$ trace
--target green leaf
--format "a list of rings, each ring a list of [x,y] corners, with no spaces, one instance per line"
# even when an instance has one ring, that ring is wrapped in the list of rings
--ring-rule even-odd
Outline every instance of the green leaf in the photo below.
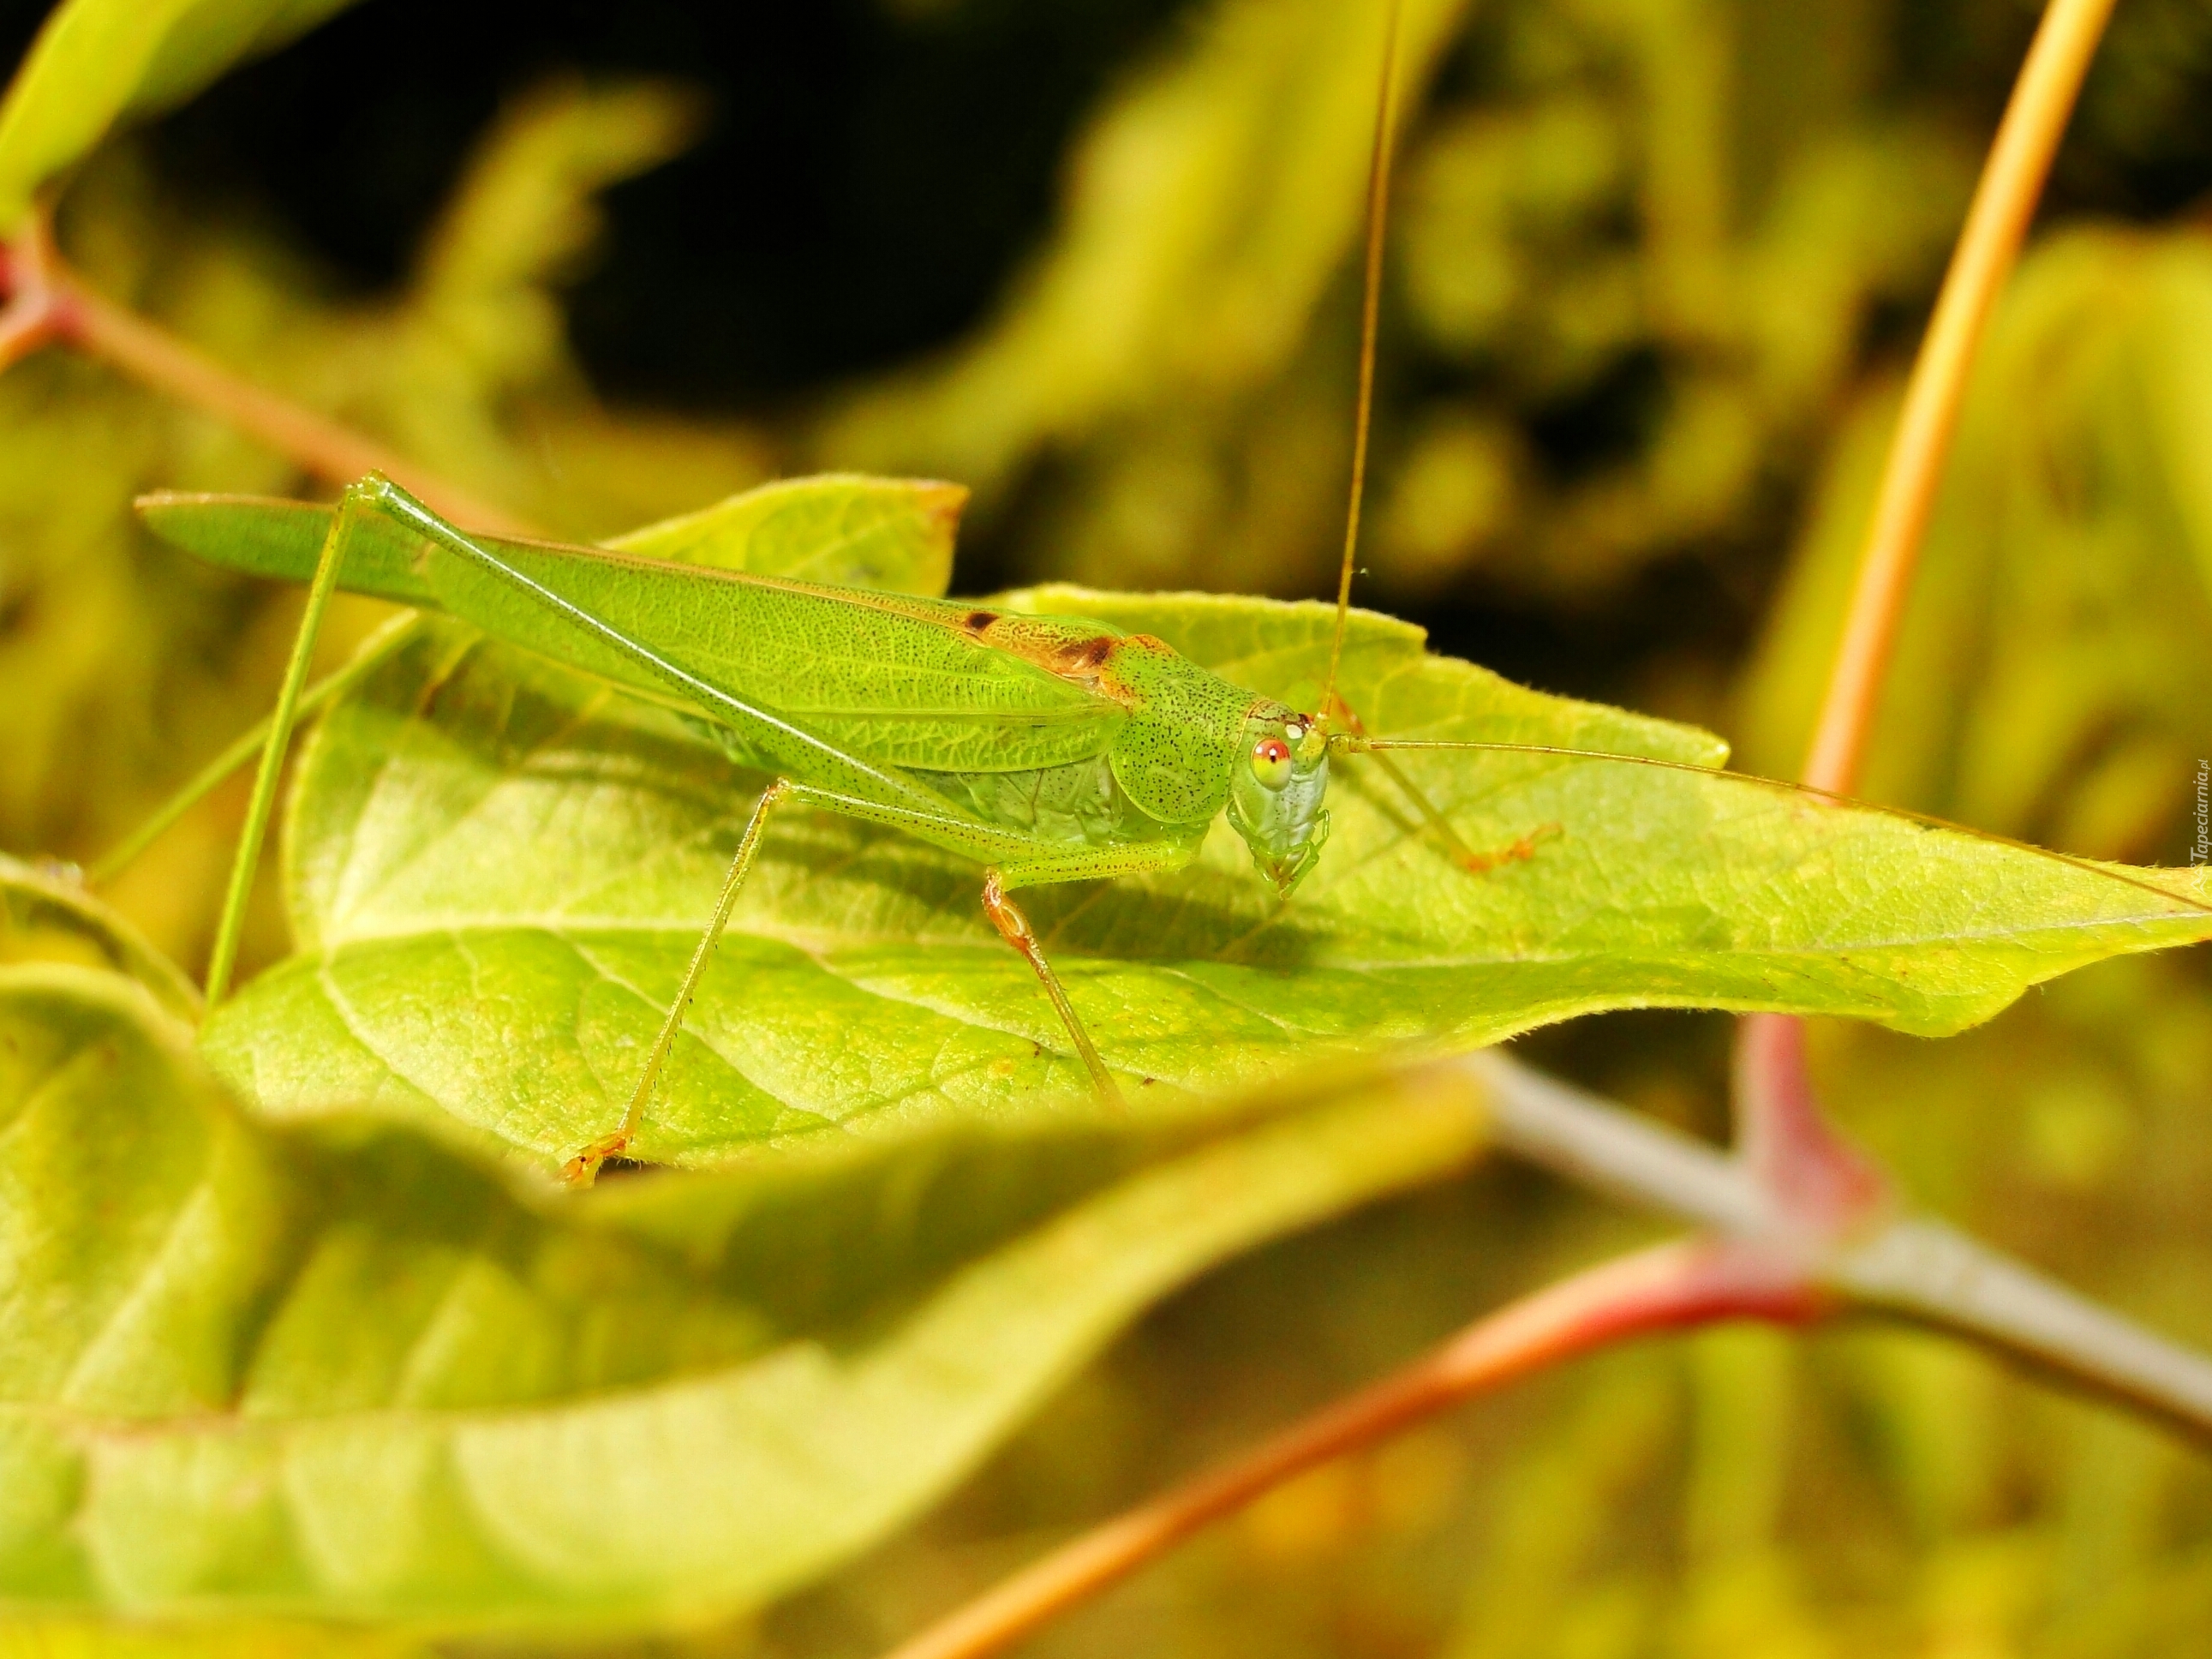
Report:
[[[171,1016],[195,1024],[202,1014],[199,993],[180,969],[151,945],[127,920],[107,908],[76,882],[0,854],[0,963],[33,961],[63,961],[110,969],[138,981]]]
[[[957,528],[969,493],[963,486],[933,481],[833,473],[774,482],[738,494],[713,507],[647,526],[607,542],[609,547],[644,556],[842,586],[940,597],[948,590]]]
[[[1480,1149],[1482,1112],[1465,1096],[1377,1094],[1322,1103],[1138,1169],[1161,1149],[1121,1128],[880,1139],[738,1172],[613,1184],[586,1196],[520,1184],[434,1136],[349,1114],[282,1131],[241,1115],[140,989],[111,975],[46,963],[0,970],[0,1598],[12,1613],[330,1617],[578,1631],[696,1620],[756,1606],[872,1544],[962,1476],[1007,1429],[1146,1304],[1231,1251],[1463,1164]]]
[[[1346,760],[1331,789],[1334,832],[1317,870],[1286,905],[1272,898],[1234,835],[1218,823],[1196,866],[1171,876],[1037,890],[1024,900],[1078,1008],[1146,1121],[1201,1111],[1200,1097],[1377,1050],[1463,1048],[1600,1008],[1680,1005],[1848,1014],[1931,1034],[1982,1020],[2036,981],[2102,956],[2202,938],[2212,927],[2204,908],[2036,853],[1708,772],[1564,757],[1462,753],[1399,757],[1476,850],[1501,851],[1536,836],[1533,855],[1474,877],[1447,860],[1372,759]],[[364,1099],[464,1123],[544,1158],[560,1158],[615,1124],[762,781],[733,770],[669,720],[540,661],[447,630],[424,635],[322,727],[303,758],[290,813],[286,878],[301,951],[210,1018],[204,1043],[216,1066],[268,1110],[291,1115]],[[1087,1088],[1048,1002],[981,915],[978,869],[893,834],[797,813],[774,827],[635,1144],[647,1158],[708,1166],[750,1148],[859,1128],[1082,1112]],[[1717,741],[1686,729],[1519,689],[1473,665],[1425,655],[1418,629],[1362,615],[1347,646],[1343,690],[1373,732],[1552,744],[1697,763],[1719,759]],[[1006,601],[1149,630],[1255,690],[1310,700],[1325,671],[1330,612],[1323,605],[1044,590]]]
[[[351,0],[66,0],[49,16],[0,105],[0,236],[17,231],[40,188],[86,156],[117,122],[159,112],[185,100],[235,63],[276,48],[343,9]]]

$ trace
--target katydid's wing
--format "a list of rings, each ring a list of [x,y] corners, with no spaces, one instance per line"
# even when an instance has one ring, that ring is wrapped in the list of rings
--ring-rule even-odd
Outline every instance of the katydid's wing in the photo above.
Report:
[[[142,523],[156,537],[211,564],[256,575],[299,582],[312,580],[335,511],[327,505],[252,495],[161,492],[138,497],[135,505]],[[422,608],[435,608],[438,601],[414,569],[420,539],[395,522],[378,519],[363,524],[340,572],[339,584],[345,590]]]
[[[939,597],[947,586],[964,489],[933,481],[835,474],[775,482],[739,494],[696,513],[629,532],[608,544],[623,551],[672,562],[893,592]],[[247,573],[302,582],[311,579],[333,514],[328,505],[248,495],[160,492],[138,498],[137,511],[149,532],[207,562]],[[340,580],[347,588],[424,609],[438,603],[415,568],[424,544],[415,533],[389,519],[366,522]],[[524,545],[521,542],[478,535],[473,538],[496,550]]]
[[[927,770],[1006,772],[1067,765],[1103,753],[1126,714],[1117,702],[982,641],[974,623],[996,616],[950,602],[879,595],[690,568],[594,550],[505,544],[491,555],[501,572],[447,550],[432,556],[423,571],[445,606],[495,636],[655,696],[673,696],[738,731],[760,754],[802,770],[805,780],[839,787],[826,756],[869,763]],[[767,716],[777,732],[753,729]]]
[[[623,538],[629,556],[555,543],[478,536],[469,538],[526,582],[483,585],[449,577],[471,596],[460,604],[426,574],[431,543],[392,517],[364,514],[340,577],[345,588],[427,609],[452,609],[494,635],[744,731],[759,755],[830,784],[819,760],[830,752],[888,765],[952,771],[1013,771],[1066,764],[1102,753],[1123,715],[1118,704],[975,638],[965,608],[921,597],[871,604],[867,590],[761,582],[781,573],[848,576],[920,596],[943,589],[962,492],[950,484],[836,476],[773,484]],[[167,494],[142,497],[138,508],[149,530],[211,563],[301,581],[311,578],[332,519],[331,507],[268,498]],[[768,710],[791,718],[811,737],[752,729]],[[544,592],[605,627],[597,629],[545,603]]]

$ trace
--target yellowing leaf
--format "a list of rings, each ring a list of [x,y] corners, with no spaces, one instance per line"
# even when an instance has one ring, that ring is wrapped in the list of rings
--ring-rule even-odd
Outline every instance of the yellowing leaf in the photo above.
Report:
[[[1120,1130],[907,1138],[726,1176],[664,1178],[577,1196],[518,1185],[434,1138],[356,1115],[277,1133],[239,1113],[138,990],[110,975],[45,964],[0,969],[0,1602],[14,1615],[88,1612],[377,1620],[574,1634],[729,1614],[799,1585],[874,1541],[934,1498],[1146,1304],[1225,1255],[1468,1163],[1481,1145],[1480,1103],[1449,1094],[1352,1096],[1178,1153]]]

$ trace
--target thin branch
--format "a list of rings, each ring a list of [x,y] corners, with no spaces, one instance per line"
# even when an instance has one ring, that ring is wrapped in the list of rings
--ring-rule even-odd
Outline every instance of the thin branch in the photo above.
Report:
[[[47,228],[42,217],[35,215],[15,242],[0,247],[0,290],[5,290],[7,304],[0,313],[0,372],[58,337],[58,319],[52,279],[52,252]]]
[[[62,272],[56,284],[61,329],[67,340],[148,386],[234,426],[325,481],[343,484],[375,471],[392,478],[465,527],[510,535],[528,535],[530,526],[359,433],[240,377],[149,321],[96,295]]]
[[[511,535],[530,535],[532,527],[353,429],[240,377],[145,319],[101,297],[84,285],[53,250],[48,216],[38,212],[15,240],[0,250],[0,283],[10,299],[0,319],[0,371],[45,343],[63,342],[104,361],[143,384],[233,425],[320,478],[340,485],[372,472],[383,472],[465,527]]]
[[[2064,1382],[2162,1419],[2198,1438],[2212,1442],[2212,1358],[2163,1339],[1936,1221],[1903,1216],[1867,1223],[1863,1203],[1823,1206],[1768,1185],[1755,1166],[1488,1051],[1437,1063],[1437,1073],[1472,1074],[1485,1091],[1496,1142],[1572,1180],[1701,1228],[1705,1237],[1668,1243],[1583,1272],[1501,1310],[1401,1371],[1316,1413],[1251,1451],[1083,1534],[895,1650],[886,1659],[975,1659],[1000,1651],[1168,1552],[1188,1536],[1318,1464],[1375,1443],[1418,1420],[1533,1371],[1633,1337],[1738,1317],[1795,1324],[1854,1308],[1891,1314],[1964,1339]]]
[[[1977,1342],[2047,1376],[2153,1415],[2201,1444],[2212,1444],[2212,1359],[2148,1331],[2097,1303],[2083,1298],[1954,1228],[1928,1218],[1904,1218],[1834,1259],[1824,1275],[1825,1282],[1857,1305],[1882,1310]]]
[[[1802,777],[1806,785],[1838,795],[1852,792],[1875,717],[1902,613],[1980,337],[2017,254],[2114,0],[2049,0],[1993,143],[1911,374],[1881,478],[1870,529]],[[1741,1145],[1765,1177],[1813,1204],[1880,1206],[1883,1183],[1877,1171],[1837,1136],[1813,1101],[1797,1021],[1744,1021],[1737,1046],[1735,1115]]]
[[[2050,0],[1990,153],[1911,376],[1882,478],[1871,531],[1802,781],[1837,793],[1850,793],[1893,644],[1896,628],[1958,416],[1972,361],[1995,299],[2016,258],[2072,107],[2114,0]]]
[[[2164,1419],[2200,1439],[2212,1440],[2212,1358],[2166,1340],[1938,1222],[1907,1215],[1881,1217],[1828,1234],[1762,1185],[1746,1163],[1495,1054],[1480,1052],[1447,1063],[1472,1070],[1488,1088],[1493,1135],[1499,1145],[1573,1179],[1668,1216],[1771,1249],[1801,1252],[1815,1279],[1846,1305],[1891,1312],[1975,1343],[2068,1384]]]
[[[1805,1021],[1793,1015],[1752,1014],[1738,1019],[1734,1064],[1734,1102],[1740,1156],[1754,1181],[1794,1217],[1838,1234],[1888,1206],[1893,1195],[1888,1177],[1872,1160],[1841,1138],[1820,1106],[1805,1060]]]
[[[39,301],[28,301],[20,296],[0,312],[0,372],[51,342],[54,336],[52,310]]]
[[[1678,1241],[1604,1263],[1513,1303],[1400,1371],[1302,1421],[1231,1463],[1208,1472],[1074,1540],[895,1650],[887,1659],[976,1659],[1001,1650],[1169,1551],[1190,1534],[1308,1469],[1388,1437],[1422,1419],[1552,1364],[1632,1337],[1735,1316],[1801,1321],[1818,1312],[1817,1299],[1777,1273],[1767,1255],[1734,1243]]]

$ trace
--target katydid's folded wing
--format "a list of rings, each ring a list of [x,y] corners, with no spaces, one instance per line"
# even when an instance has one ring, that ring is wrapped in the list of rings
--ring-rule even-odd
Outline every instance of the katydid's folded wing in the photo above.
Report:
[[[981,636],[996,616],[959,603],[821,586],[684,567],[594,550],[510,544],[488,550],[524,581],[488,587],[464,600],[434,562],[428,576],[447,605],[498,636],[629,684],[637,683],[620,647],[567,641],[556,649],[539,641],[550,618],[547,594],[623,639],[644,644],[662,664],[754,709],[770,711],[843,753],[881,765],[936,771],[1013,772],[1066,765],[1104,753],[1126,712],[1115,700]],[[638,688],[667,695],[667,682]]]
[[[278,498],[231,495],[162,492],[140,496],[135,503],[141,521],[154,535],[210,564],[252,574],[303,583],[313,576],[335,511],[329,506]],[[343,589],[428,610],[437,608],[437,600],[416,569],[421,538],[395,520],[372,518],[359,526],[337,579]]]
[[[790,718],[834,749],[880,763],[933,770],[1000,772],[1057,766],[1103,754],[1123,714],[1119,704],[1032,661],[985,643],[967,623],[972,608],[921,597],[764,580],[726,568],[771,562],[787,568],[865,568],[886,581],[912,587],[940,586],[962,491],[930,482],[835,477],[768,485],[703,513],[624,538],[643,550],[680,551],[685,563],[550,543],[471,534],[470,541],[532,582],[744,705]],[[312,577],[334,514],[330,507],[266,497],[165,493],[140,498],[141,520],[160,538],[222,567],[304,583]],[[720,720],[726,715],[635,654],[553,625],[526,587],[483,592],[471,602],[490,609],[468,617],[499,637]],[[421,608],[455,609],[425,574],[431,542],[397,517],[368,513],[357,523],[339,576],[342,587]]]

